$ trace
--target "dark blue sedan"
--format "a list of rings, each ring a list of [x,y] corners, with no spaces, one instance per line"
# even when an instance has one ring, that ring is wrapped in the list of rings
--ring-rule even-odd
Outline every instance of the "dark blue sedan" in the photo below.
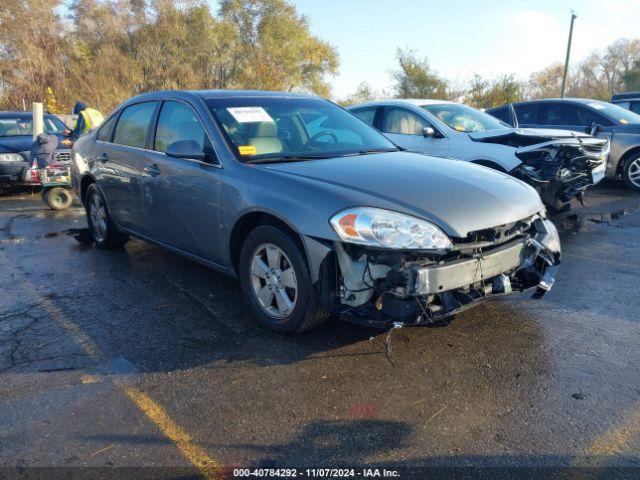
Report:
[[[24,178],[25,171],[29,168],[29,154],[33,141],[33,116],[31,112],[0,112],[0,184],[15,184]],[[55,155],[56,160],[61,162],[70,161],[72,141],[64,136],[68,128],[62,121],[52,114],[44,114],[44,131],[49,134],[56,134],[59,138],[58,148]]]

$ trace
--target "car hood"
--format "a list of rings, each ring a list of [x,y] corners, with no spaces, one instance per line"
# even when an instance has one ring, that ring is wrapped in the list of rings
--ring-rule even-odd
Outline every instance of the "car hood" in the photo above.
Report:
[[[520,128],[505,128],[505,129],[474,132],[469,132],[468,134],[472,140],[481,142],[490,139],[495,139],[507,137],[521,137],[523,141],[529,142],[531,138],[537,138],[541,142],[556,139],[583,137],[590,137],[585,133],[559,129]]]
[[[32,136],[12,136],[10,137],[0,137],[0,152],[7,153],[11,153],[29,151],[31,148],[33,141]]]
[[[450,236],[461,238],[466,236],[469,232],[511,223],[531,216],[544,210],[537,192],[530,186],[508,175],[470,163],[404,152],[388,153],[289,163],[266,164],[261,166],[273,172],[327,185],[343,198],[344,207],[365,206],[384,208],[424,218],[437,224]]]
[[[31,150],[33,142],[32,136],[28,135],[23,136],[18,136],[0,137],[0,153],[7,153],[28,152]],[[61,142],[67,138],[61,135],[57,135],[59,141],[57,150],[64,150],[71,149],[72,143],[69,145],[63,145]]]

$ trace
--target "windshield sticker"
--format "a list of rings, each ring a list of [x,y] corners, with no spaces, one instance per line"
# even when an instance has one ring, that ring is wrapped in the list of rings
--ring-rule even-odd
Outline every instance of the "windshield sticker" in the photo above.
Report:
[[[248,145],[246,146],[240,146],[238,147],[240,155],[246,156],[255,155],[257,152],[256,146]]]
[[[606,108],[605,106],[597,103],[590,103],[587,105],[597,110],[602,110]]]
[[[465,128],[461,125],[457,124],[453,126],[456,131],[463,132],[465,131]]]
[[[234,118],[237,122],[242,123],[271,122],[275,122],[262,107],[233,107],[231,108],[227,108],[227,110]]]
[[[623,118],[624,119],[620,119],[619,122],[619,123],[624,125],[628,124],[628,121],[627,120]]]

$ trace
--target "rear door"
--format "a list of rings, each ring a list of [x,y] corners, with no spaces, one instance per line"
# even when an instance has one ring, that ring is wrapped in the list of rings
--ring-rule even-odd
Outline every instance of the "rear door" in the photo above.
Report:
[[[390,106],[384,107],[380,122],[380,130],[392,141],[398,145],[410,151],[439,156],[448,156],[450,147],[450,140],[442,134],[443,133],[424,117],[404,107]],[[425,137],[422,130],[426,127],[432,127],[437,134],[432,137]]]
[[[144,220],[142,207],[141,184],[141,176],[146,154],[146,145],[155,111],[160,103],[156,101],[147,101],[128,106],[121,112],[114,129],[111,141],[97,140],[93,159],[95,172],[100,186],[105,196],[111,213],[121,225],[136,232],[144,233]]]
[[[179,100],[168,100],[163,102],[156,123],[155,131],[150,144],[153,151],[147,156],[142,175],[143,202],[146,225],[152,239],[197,256],[215,261],[221,257],[222,248],[219,235],[219,174],[221,170],[210,139],[198,114],[189,103]],[[169,144],[183,140],[194,140],[207,155],[207,161],[169,157],[165,153]]]

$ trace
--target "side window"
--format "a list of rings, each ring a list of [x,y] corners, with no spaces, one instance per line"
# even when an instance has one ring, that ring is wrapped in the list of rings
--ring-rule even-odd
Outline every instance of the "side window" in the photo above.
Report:
[[[546,125],[581,125],[581,121],[579,117],[578,108],[576,105],[557,103],[550,103],[543,106],[542,113],[541,124]]]
[[[154,150],[161,152],[166,152],[168,146],[172,143],[177,141],[190,140],[195,141],[203,151],[205,146],[206,133],[204,128],[194,111],[188,106],[180,102],[168,101],[163,104],[158,120],[155,138],[155,143]]]
[[[514,105],[514,107],[518,121],[519,125],[529,124],[534,125],[539,124],[538,117],[539,105],[535,104],[522,104],[520,105]]]
[[[140,148],[144,148],[147,132],[158,102],[145,102],[137,104],[125,108],[121,115],[115,128],[113,143]]]
[[[97,140],[105,142],[110,142],[113,129],[118,115],[114,115],[106,121],[99,129],[97,133]]]
[[[382,132],[392,133],[414,135],[422,135],[422,129],[425,127],[430,127],[427,121],[416,114],[404,108],[392,107],[388,107],[385,113],[382,128]]]
[[[579,124],[586,126],[590,126],[594,123],[604,126],[610,126],[611,122],[607,118],[592,110],[587,108],[579,108],[579,113],[581,120]]]
[[[377,108],[373,107],[374,108],[364,108],[351,111],[361,119],[367,123],[372,126],[374,125],[374,121]]]
[[[631,102],[629,109],[630,110],[635,113],[640,114],[640,102]]]

